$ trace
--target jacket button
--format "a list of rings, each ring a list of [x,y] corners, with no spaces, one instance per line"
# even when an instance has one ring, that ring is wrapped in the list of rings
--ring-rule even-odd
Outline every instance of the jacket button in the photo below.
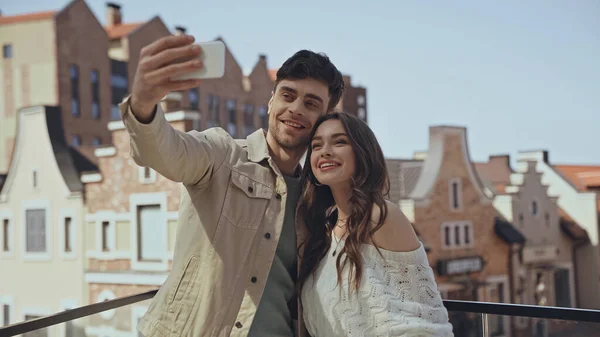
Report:
[[[266,232],[264,236],[266,239],[270,239],[271,238],[271,234],[267,232],[267,234]]]
[[[253,191],[253,187],[252,186],[248,186],[248,190],[251,194]]]
[[[238,321],[238,322],[235,323],[235,326],[238,328],[242,328],[243,327],[242,323]]]
[[[281,194],[277,193],[276,195],[276,199],[279,200],[281,200]]]
[[[256,277],[252,277],[251,280],[252,283],[256,283],[257,282],[257,278]]]

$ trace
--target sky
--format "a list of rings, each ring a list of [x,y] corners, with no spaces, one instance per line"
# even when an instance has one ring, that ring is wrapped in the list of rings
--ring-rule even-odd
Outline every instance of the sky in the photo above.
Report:
[[[267,54],[269,67],[276,68],[300,48],[326,53],[341,71],[352,76],[353,84],[367,87],[368,122],[378,138],[387,158],[407,158],[428,148],[428,127],[435,125],[466,126],[471,159],[484,162],[491,154],[510,154],[513,160],[519,150],[546,149],[552,163],[600,164],[600,0],[560,1],[556,0],[454,1],[359,1],[351,0],[255,1],[223,0],[215,1],[183,0],[157,1],[121,0],[124,22],[144,21],[159,15],[170,29],[180,24],[200,42],[222,36],[243,68],[249,72],[262,53]],[[69,2],[64,0],[0,0],[0,10],[6,15],[63,8]],[[101,23],[105,23],[105,0],[87,0]]]

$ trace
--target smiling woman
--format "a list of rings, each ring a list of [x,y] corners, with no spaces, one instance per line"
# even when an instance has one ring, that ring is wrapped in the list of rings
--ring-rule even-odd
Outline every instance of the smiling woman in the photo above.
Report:
[[[321,117],[315,124],[302,176],[305,189],[299,208],[299,213],[310,232],[305,245],[298,285],[304,310],[303,314],[309,333],[313,336],[336,336],[361,335],[452,336],[452,329],[423,246],[418,240],[410,222],[396,205],[384,199],[389,189],[388,175],[384,157],[375,135],[365,122],[349,114],[333,113]]]

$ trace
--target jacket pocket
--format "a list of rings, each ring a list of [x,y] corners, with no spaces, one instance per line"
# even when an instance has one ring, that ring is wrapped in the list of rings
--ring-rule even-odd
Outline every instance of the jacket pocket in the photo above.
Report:
[[[186,294],[191,290],[190,288],[194,281],[199,268],[200,257],[195,255],[191,256],[187,263],[174,288],[171,293],[168,303],[168,311],[172,313],[176,312],[180,308],[183,303],[183,299],[186,298]]]
[[[224,202],[223,215],[228,221],[238,228],[249,229],[257,229],[262,221],[267,206],[274,193],[272,189],[265,185],[254,180],[249,177],[234,170],[232,170],[229,184]]]

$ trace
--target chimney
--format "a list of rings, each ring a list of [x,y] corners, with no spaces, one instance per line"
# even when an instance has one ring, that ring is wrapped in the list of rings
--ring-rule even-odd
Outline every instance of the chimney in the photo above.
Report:
[[[107,26],[109,27],[116,26],[122,24],[121,6],[115,3],[108,2],[107,5]]]
[[[265,61],[265,63],[267,59],[267,55],[265,54],[259,54],[259,60],[261,61]]]
[[[175,35],[182,35],[186,34],[186,28],[182,26],[175,26]]]
[[[498,163],[498,164],[503,166],[510,167],[510,155],[506,154],[502,154],[504,155],[490,155],[489,158],[489,163]]]

